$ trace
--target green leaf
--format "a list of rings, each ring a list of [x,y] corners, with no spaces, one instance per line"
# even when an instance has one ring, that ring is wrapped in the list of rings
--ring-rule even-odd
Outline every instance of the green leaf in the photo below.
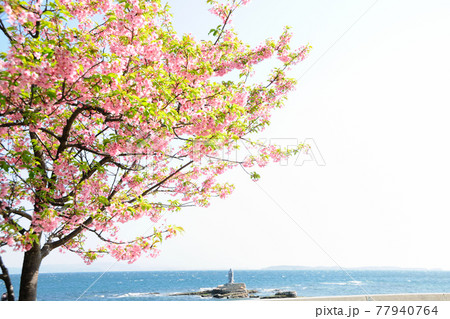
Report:
[[[255,181],[259,180],[261,176],[257,173],[256,172],[252,172],[251,171],[250,176],[253,181]]]
[[[49,89],[49,91],[48,89],[46,93],[47,95],[47,96],[53,99],[55,99],[57,97],[56,90],[54,89]]]
[[[109,201],[106,197],[102,196],[99,196],[98,199],[99,202],[106,206],[107,205],[109,205]]]
[[[10,165],[5,161],[0,161],[0,168],[5,171],[8,172],[10,167]]]

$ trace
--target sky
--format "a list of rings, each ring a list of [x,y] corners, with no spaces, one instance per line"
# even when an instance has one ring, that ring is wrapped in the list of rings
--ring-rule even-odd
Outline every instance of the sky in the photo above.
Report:
[[[450,175],[449,120],[450,48],[450,1],[329,0],[254,0],[238,12],[233,21],[235,29],[243,40],[253,45],[263,42],[265,38],[280,35],[285,25],[292,26],[294,47],[310,43],[313,48],[308,58],[289,73],[299,80],[296,91],[290,95],[285,107],[273,114],[271,127],[261,134],[262,138],[280,143],[307,142],[313,147],[310,156],[298,157],[258,170],[262,179],[253,183],[246,173],[238,169],[225,176],[237,186],[234,194],[225,200],[213,200],[209,208],[190,208],[168,217],[169,222],[182,226],[185,230],[183,234],[163,243],[161,255],[155,259],[142,259],[132,265],[117,263],[108,257],[88,267],[75,255],[54,253],[43,260],[43,271],[59,271],[217,269],[257,269],[275,265],[326,266],[347,268],[360,267],[394,267],[440,269],[450,270],[447,248],[450,238],[450,205],[448,198]],[[219,20],[208,12],[204,0],[170,0],[175,28],[181,33],[191,33],[199,40],[207,38],[208,31],[219,24]],[[3,256],[6,264],[13,269],[21,266],[21,257],[18,253]],[[144,225],[137,224],[133,227],[144,229]]]

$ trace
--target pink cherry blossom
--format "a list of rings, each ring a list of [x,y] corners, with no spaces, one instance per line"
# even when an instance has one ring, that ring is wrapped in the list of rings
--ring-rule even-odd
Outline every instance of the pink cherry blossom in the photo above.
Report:
[[[16,1],[2,0],[1,4],[11,26],[6,37],[11,40],[6,54],[0,60],[0,176],[0,243],[25,252],[26,262],[41,262],[33,257],[38,249],[43,257],[55,249],[67,250],[79,254],[87,264],[106,254],[119,260],[133,262],[142,256],[157,257],[161,240],[170,239],[182,231],[182,227],[164,224],[164,216],[188,206],[209,207],[213,198],[225,198],[233,192],[234,186],[226,182],[221,183],[217,177],[236,167],[264,167],[270,162],[277,162],[294,153],[272,145],[261,145],[249,138],[269,126],[272,111],[282,106],[288,93],[295,88],[295,81],[285,73],[288,68],[304,59],[310,48],[306,46],[296,49],[288,48],[292,35],[288,28],[276,40],[268,39],[254,48],[243,42],[229,25],[235,11],[249,0],[211,1],[211,12],[217,16],[222,24],[208,39],[197,39],[191,35],[179,35],[173,30],[169,10],[157,1],[60,0],[51,11],[41,0]],[[249,85],[258,64],[273,58],[278,65],[266,79]],[[148,233],[122,238],[121,225],[131,221],[152,225]],[[250,155],[241,160],[228,158],[237,141],[246,141]],[[227,83],[220,78],[226,75]]]

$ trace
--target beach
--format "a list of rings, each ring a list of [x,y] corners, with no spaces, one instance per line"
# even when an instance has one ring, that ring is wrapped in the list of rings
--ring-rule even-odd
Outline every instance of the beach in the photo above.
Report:
[[[291,301],[450,301],[450,293],[423,293],[421,294],[388,294],[366,295],[333,296],[304,297],[292,298],[287,298],[282,300]]]

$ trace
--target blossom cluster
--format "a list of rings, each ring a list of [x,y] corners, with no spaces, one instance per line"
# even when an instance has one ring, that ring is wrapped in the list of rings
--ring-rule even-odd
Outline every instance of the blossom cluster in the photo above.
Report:
[[[270,122],[270,116],[274,109],[282,106],[288,93],[294,89],[295,81],[286,75],[286,69],[304,59],[309,49],[308,45],[292,51],[289,46],[292,35],[287,28],[277,41],[270,39],[253,48],[241,41],[235,32],[228,28],[233,12],[250,1],[208,1],[222,22],[214,41],[198,41],[191,35],[178,35],[172,28],[168,9],[158,0],[97,0],[26,1],[2,0],[2,5],[12,27],[3,30],[10,41],[10,46],[0,59],[0,244],[28,251],[35,242],[49,249],[62,248],[79,254],[88,263],[105,254],[131,262],[143,255],[156,257],[160,242],[181,232],[181,228],[162,223],[164,214],[189,206],[207,207],[214,197],[225,198],[235,189],[232,184],[219,182],[218,176],[235,167],[264,166],[271,161],[278,161],[293,154],[273,146],[250,145],[258,152],[240,162],[221,159],[223,149],[231,149],[235,142],[263,130]],[[272,58],[280,59],[280,65],[266,79],[255,84],[248,84],[245,78],[252,76],[255,65]],[[154,225],[153,235],[121,238],[121,224],[136,220]],[[233,81],[220,80],[226,75],[230,76],[237,70],[240,77]],[[88,245],[89,235],[101,241],[97,246]]]

